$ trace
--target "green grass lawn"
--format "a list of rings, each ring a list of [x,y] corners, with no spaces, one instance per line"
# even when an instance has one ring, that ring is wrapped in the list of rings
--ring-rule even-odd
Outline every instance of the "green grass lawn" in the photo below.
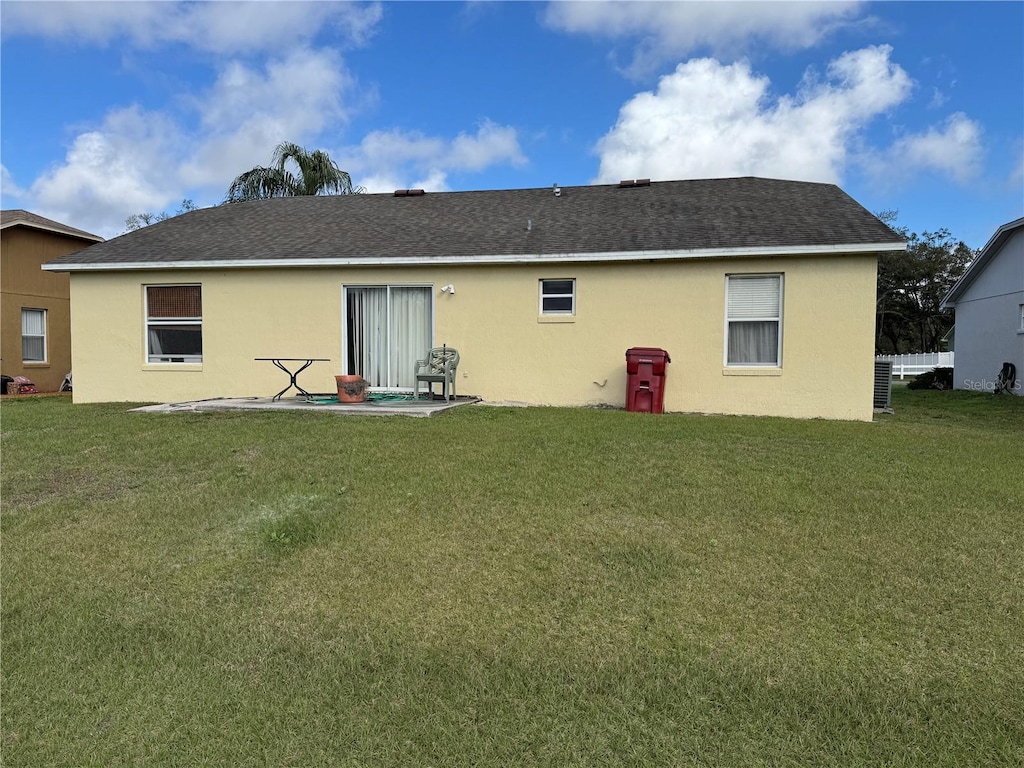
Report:
[[[136,414],[119,405],[73,405],[63,398],[5,400],[0,413],[2,460],[2,758],[9,766],[497,766],[650,765],[783,766],[1022,765],[1024,749],[1024,398],[895,388],[895,414],[864,423],[679,415],[654,416],[603,410],[460,408],[429,419],[340,417],[321,413]]]

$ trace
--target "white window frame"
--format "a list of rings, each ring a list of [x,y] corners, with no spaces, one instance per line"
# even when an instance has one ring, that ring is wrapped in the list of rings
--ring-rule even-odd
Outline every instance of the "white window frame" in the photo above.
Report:
[[[1024,303],[1019,305],[1020,323],[1018,329],[1018,333],[1024,333]]]
[[[539,280],[539,300],[538,311],[541,316],[576,316],[576,278],[569,278],[543,278]],[[561,310],[546,310],[544,304],[545,299],[554,298],[565,298],[567,297],[571,299],[571,307],[569,311]],[[545,293],[545,283],[554,283],[556,282],[570,282],[572,288],[570,293]]]
[[[341,356],[343,373],[352,370],[356,364],[349,353],[350,340],[348,329],[349,302],[348,289],[375,288],[386,288],[386,323],[389,336],[392,323],[393,302],[391,294],[394,289],[411,288],[427,289],[429,296],[429,315],[428,322],[429,338],[428,347],[422,350],[420,354],[424,354],[434,345],[436,300],[433,283],[419,282],[403,282],[375,283],[344,283],[341,287],[341,335],[342,341]],[[370,391],[406,393],[414,391],[412,387],[402,387],[391,381],[393,372],[389,363],[388,370],[388,386],[372,386]],[[391,351],[389,346],[389,358]]]
[[[203,354],[193,355],[163,354],[159,353],[153,354],[150,350],[150,329],[154,327],[177,326],[186,325],[199,327],[202,339],[203,319],[202,314],[197,318],[151,318],[149,314],[149,288],[194,287],[200,289],[200,301],[202,301],[202,283],[159,283],[143,285],[145,329],[144,336],[145,359],[147,364],[158,365],[192,364],[203,363]]]
[[[780,369],[782,366],[783,326],[784,280],[783,273],[735,273],[726,275],[724,344],[723,349],[723,365],[728,368]],[[729,332],[731,324],[743,322],[776,322],[778,327],[777,338],[777,347],[774,362],[729,362]],[[779,285],[779,294],[778,309],[777,314],[753,317],[731,318],[729,314],[729,291],[733,280],[741,281],[752,278],[777,278]]]
[[[23,307],[21,311],[22,327],[22,362],[28,364],[45,364],[48,360],[47,328],[48,314],[46,309],[38,308]],[[25,356],[25,339],[42,339],[42,357],[39,359],[30,359]],[[27,333],[26,320],[30,313],[37,313],[41,319],[42,333],[38,334],[34,333]]]

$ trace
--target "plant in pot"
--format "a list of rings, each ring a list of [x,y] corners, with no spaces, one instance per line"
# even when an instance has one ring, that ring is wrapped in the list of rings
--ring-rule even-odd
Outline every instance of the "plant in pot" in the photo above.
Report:
[[[366,399],[369,382],[359,375],[335,375],[337,387],[338,399],[339,403],[358,403],[365,402]]]

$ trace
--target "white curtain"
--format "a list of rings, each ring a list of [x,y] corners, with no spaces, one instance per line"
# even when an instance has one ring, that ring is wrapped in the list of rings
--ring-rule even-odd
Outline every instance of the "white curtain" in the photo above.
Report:
[[[778,321],[756,322],[743,322],[731,321],[729,327],[729,340],[728,363],[733,364],[762,364],[773,365],[778,363]]]
[[[346,288],[349,372],[363,376],[372,387],[391,388],[399,387],[410,388],[414,387],[415,361],[423,356],[430,344],[430,313],[431,291],[426,287],[405,287],[373,286]]]
[[[357,374],[369,381],[372,387],[387,386],[386,354],[387,338],[387,287],[360,287],[347,289],[350,373]]]
[[[161,355],[163,352],[160,335],[155,329],[151,328],[148,330],[149,348],[149,354],[150,358]],[[152,358],[149,362],[153,362]]]
[[[413,388],[415,383],[415,361],[423,358],[430,345],[430,289],[423,287],[398,287],[390,289],[391,305],[390,319],[391,323],[390,341],[391,383],[392,387]]]

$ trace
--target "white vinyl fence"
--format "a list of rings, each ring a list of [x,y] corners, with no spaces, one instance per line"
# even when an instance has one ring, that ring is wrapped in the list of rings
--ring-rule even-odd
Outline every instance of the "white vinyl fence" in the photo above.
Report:
[[[952,367],[954,363],[954,352],[941,352],[937,353],[926,353],[895,355],[887,355],[877,356],[875,360],[887,360],[892,362],[892,368],[893,376],[902,380],[905,375],[915,376],[929,371],[937,367]]]

